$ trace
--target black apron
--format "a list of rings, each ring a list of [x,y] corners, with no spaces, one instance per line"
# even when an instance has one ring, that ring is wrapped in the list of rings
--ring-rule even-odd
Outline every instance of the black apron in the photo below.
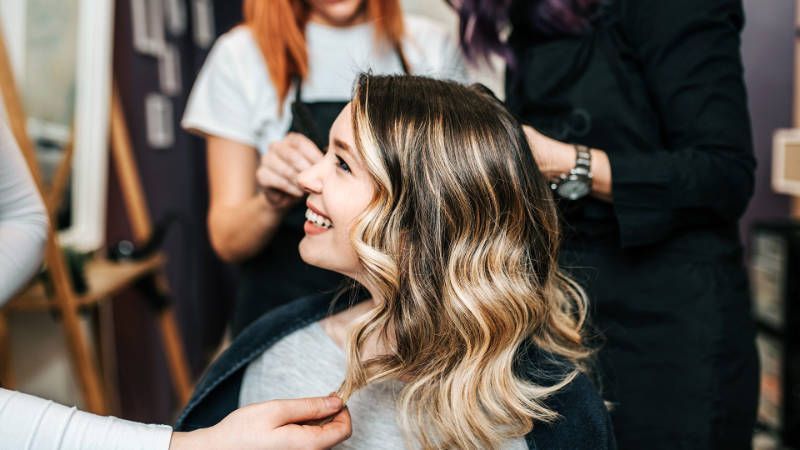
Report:
[[[311,266],[301,261],[298,246],[303,237],[306,207],[302,199],[287,212],[271,240],[257,255],[240,266],[240,279],[231,327],[233,337],[237,336],[246,326],[270,310],[300,297],[334,291],[343,286],[346,278],[338,273]],[[349,101],[328,101],[307,103],[302,101],[302,80],[295,78],[296,93],[292,108],[292,121],[289,131],[303,134],[313,141],[320,149],[326,149],[330,127]],[[404,73],[409,74],[409,68],[400,48],[395,48]],[[358,296],[365,295],[363,290]]]
[[[257,255],[240,266],[240,279],[231,327],[233,336],[238,335],[246,326],[266,312],[276,307],[303,296],[333,291],[341,286],[346,277],[337,273],[309,265],[301,260],[298,249],[299,243],[304,236],[303,228],[305,220],[306,205],[304,200],[300,200],[287,212],[271,240]],[[306,103],[301,100],[302,93],[301,84],[298,79],[295,98],[292,108],[293,117],[289,131],[307,135],[321,150],[327,146],[327,138],[331,125],[349,101],[333,101]]]

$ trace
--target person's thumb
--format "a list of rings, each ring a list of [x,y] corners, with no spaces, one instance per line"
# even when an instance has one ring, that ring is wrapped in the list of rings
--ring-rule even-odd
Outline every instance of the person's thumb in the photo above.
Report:
[[[307,398],[284,400],[276,400],[268,402],[269,404],[270,418],[273,426],[278,427],[288,424],[301,422],[328,417],[340,411],[343,407],[343,401],[339,398],[334,396],[324,397]]]

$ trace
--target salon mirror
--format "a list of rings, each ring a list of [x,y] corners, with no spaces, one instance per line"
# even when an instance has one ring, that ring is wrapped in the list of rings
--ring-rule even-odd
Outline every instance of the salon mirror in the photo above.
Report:
[[[63,184],[63,193],[53,207],[57,212],[54,216],[62,245],[86,252],[99,248],[104,240],[108,161],[108,142],[111,83],[113,0],[0,0],[0,25],[7,56],[0,64],[8,64],[25,117],[8,117],[8,121],[21,120],[34,149],[47,197],[52,187]],[[69,162],[65,157],[71,153]]]

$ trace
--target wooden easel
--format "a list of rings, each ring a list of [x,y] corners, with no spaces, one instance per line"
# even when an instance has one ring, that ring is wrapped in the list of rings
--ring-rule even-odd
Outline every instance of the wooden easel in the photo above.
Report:
[[[110,414],[109,399],[102,387],[95,345],[91,345],[92,337],[81,329],[78,310],[95,307],[146,277],[153,277],[157,288],[163,295],[169,291],[164,271],[165,257],[159,252],[142,260],[126,262],[115,262],[96,256],[84,267],[89,291],[80,294],[75,291],[52,220],[63,195],[70,170],[73,150],[69,144],[65,150],[65,155],[56,172],[52,185],[46,189],[41,176],[33,144],[28,137],[25,125],[25,115],[13,77],[1,30],[0,31],[0,87],[12,132],[20,147],[47,208],[51,221],[45,256],[45,264],[52,289],[46,289],[41,282],[32,283],[0,310],[0,385],[13,388],[14,382],[10,364],[10,350],[8,330],[5,314],[11,311],[55,311],[62,323],[70,359],[88,411],[100,414]],[[135,161],[119,95],[115,87],[112,94],[111,119],[111,155],[119,181],[135,243],[145,242],[151,234],[151,222]],[[156,311],[172,381],[179,401],[184,404],[188,401],[192,389],[187,362],[176,324],[173,307],[169,305]]]

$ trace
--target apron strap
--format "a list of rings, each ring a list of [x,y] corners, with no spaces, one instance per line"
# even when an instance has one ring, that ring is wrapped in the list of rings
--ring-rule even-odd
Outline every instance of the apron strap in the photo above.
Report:
[[[305,135],[315,143],[320,149],[324,149],[327,143],[327,139],[321,135],[310,111],[307,106],[302,100],[302,80],[299,75],[292,76],[292,83],[295,87],[295,91],[294,100],[291,106],[291,110],[297,131]],[[411,73],[409,64],[399,43],[394,43],[393,47],[400,61],[404,74],[408,75]]]
[[[411,75],[410,65],[409,64],[402,49],[401,44],[396,42],[393,45],[395,51],[400,61],[403,71],[405,75]]]
[[[306,136],[318,146],[322,151],[327,145],[327,141],[326,136],[322,136],[318,128],[311,112],[307,105],[301,100],[302,96],[302,81],[299,76],[293,76],[293,83],[295,86],[295,98],[291,105],[291,111],[293,118],[293,123],[296,131]]]

